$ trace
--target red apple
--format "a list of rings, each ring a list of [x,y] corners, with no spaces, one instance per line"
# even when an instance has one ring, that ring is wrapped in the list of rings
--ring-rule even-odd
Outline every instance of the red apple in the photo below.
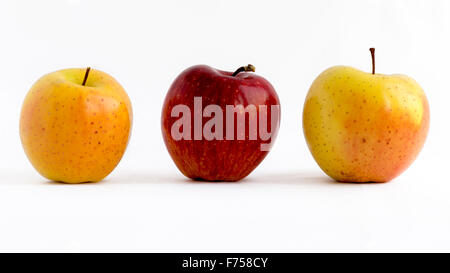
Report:
[[[240,68],[233,73],[219,70],[205,65],[199,65],[188,68],[177,77],[171,86],[165,99],[162,112],[162,133],[167,148],[176,165],[183,174],[191,179],[211,181],[237,181],[249,175],[265,157],[274,141],[278,131],[280,119],[280,109],[278,97],[272,85],[262,77],[250,72],[254,72],[254,67],[250,65]]]

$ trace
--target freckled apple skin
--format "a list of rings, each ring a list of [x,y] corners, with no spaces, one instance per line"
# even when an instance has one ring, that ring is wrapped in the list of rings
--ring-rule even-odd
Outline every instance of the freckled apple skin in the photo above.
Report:
[[[324,172],[337,181],[350,182],[387,182],[399,175],[413,162],[423,146],[428,132],[430,115],[428,101],[421,87],[413,79],[403,75],[387,75],[366,73],[350,67],[342,66],[337,66],[328,69],[318,76],[310,88],[305,101],[303,115],[303,124],[304,134],[309,148],[315,160]]]
[[[224,140],[178,140],[174,140],[171,135],[171,127],[178,117],[171,117],[171,112],[174,106],[181,104],[187,105],[191,109],[192,129],[192,139],[194,136],[193,130],[194,108],[194,97],[202,97],[203,108],[211,104],[215,104],[221,107],[224,114],[223,124],[226,124],[225,114],[227,105],[241,105],[246,106],[253,103],[259,109],[258,105],[267,105],[268,132],[274,131],[271,138],[273,145],[279,128],[279,114],[276,123],[276,128],[271,128],[271,114],[270,110],[271,105],[280,105],[279,99],[273,87],[266,79],[253,73],[242,72],[233,77],[231,72],[223,71],[204,65],[198,65],[189,68],[184,71],[175,79],[168,92],[165,99],[162,112],[161,125],[163,137],[169,153],[179,170],[187,177],[195,180],[212,181],[238,181],[249,175],[263,160],[269,151],[261,151],[261,144],[267,142],[260,139],[254,140],[248,140],[248,119],[247,123],[245,140],[225,140],[226,131],[224,127]],[[237,132],[238,121],[234,125],[234,132]],[[253,119],[257,119],[260,113],[258,109],[258,116],[247,117]],[[203,126],[207,121],[211,118],[203,118]]]
[[[85,87],[82,83],[86,69],[65,69],[48,74],[39,79],[32,87],[25,98],[22,108],[20,120],[20,136],[25,153],[33,166],[41,175],[51,180],[69,183],[96,182],[101,180],[111,172],[119,162],[127,146],[130,135],[132,122],[132,110],[130,100],[122,87],[112,76],[95,69],[91,69]]]

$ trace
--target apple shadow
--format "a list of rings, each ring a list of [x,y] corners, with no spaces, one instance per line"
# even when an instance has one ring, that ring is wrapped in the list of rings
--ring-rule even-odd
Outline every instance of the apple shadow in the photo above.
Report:
[[[183,175],[173,174],[169,174],[155,173],[150,171],[148,172],[142,172],[130,173],[118,174],[107,178],[105,182],[112,185],[144,185],[146,184],[151,185],[162,184],[160,185],[175,184],[181,184],[187,180]]]
[[[68,183],[59,181],[47,180],[41,180],[40,183],[45,185],[54,186],[63,186],[67,187],[84,186],[91,186],[100,185],[107,182],[110,179],[106,179],[96,182],[91,182],[73,183]]]
[[[63,186],[69,187],[74,186],[93,186],[106,184],[109,185],[135,185],[156,184],[167,185],[171,184],[190,185],[212,185],[216,184],[227,185],[233,185],[244,184],[249,185],[253,184],[258,185],[282,185],[305,186],[348,186],[377,185],[385,183],[359,183],[339,182],[322,173],[308,171],[288,172],[269,174],[251,174],[247,177],[238,181],[209,181],[189,179],[180,173],[167,174],[155,173],[150,171],[148,172],[125,173],[113,175],[99,182],[92,182],[73,184],[47,180],[41,180],[44,185]]]
[[[74,183],[74,184],[57,181],[45,180],[41,180],[42,184],[53,186],[64,186],[68,187],[75,186],[86,186],[86,187],[106,184],[109,185],[134,185],[141,184],[139,185],[151,184],[155,185],[156,184],[166,185],[171,184],[194,185],[231,184],[238,184],[244,182],[246,179],[238,181],[208,181],[197,179],[191,179],[186,177],[182,174],[174,174],[170,175],[150,172],[146,173],[142,172],[141,173],[137,172],[138,173],[129,173],[113,175],[102,180],[98,182],[94,182]]]
[[[41,180],[41,184],[52,186],[79,187],[93,187],[97,186],[110,185],[125,185],[148,184],[177,184],[186,183],[186,181],[190,181],[190,179],[186,178],[182,175],[172,174],[174,175],[167,175],[158,173],[146,172],[138,172],[134,173],[129,173],[113,174],[100,181],[96,182],[73,183],[67,183],[58,181],[46,180]]]
[[[247,181],[250,183],[268,184],[275,185],[310,185],[314,186],[319,185],[323,185],[341,187],[354,187],[369,186],[382,185],[387,183],[373,182],[355,182],[337,181],[323,173],[314,172],[308,171],[300,172],[286,172],[278,174],[260,174],[253,176],[251,175],[242,181]]]
[[[268,174],[267,175],[261,174],[254,176],[250,176],[243,180],[249,183],[253,183],[277,185],[314,185],[330,185],[334,186],[345,185],[352,185],[352,183],[341,183],[334,180],[326,175],[315,172],[292,172],[290,173]]]

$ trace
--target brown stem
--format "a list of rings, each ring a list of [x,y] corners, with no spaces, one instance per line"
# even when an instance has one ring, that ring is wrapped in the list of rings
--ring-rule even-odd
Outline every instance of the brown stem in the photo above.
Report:
[[[85,74],[84,79],[82,83],[82,86],[85,86],[89,73],[91,68],[89,67],[87,67]]]
[[[238,73],[243,72],[255,72],[255,67],[253,65],[249,64],[247,66],[243,66],[237,69],[232,75],[233,77],[237,75]]]
[[[372,63],[372,74],[375,74],[375,48],[371,48],[369,49],[371,53]]]

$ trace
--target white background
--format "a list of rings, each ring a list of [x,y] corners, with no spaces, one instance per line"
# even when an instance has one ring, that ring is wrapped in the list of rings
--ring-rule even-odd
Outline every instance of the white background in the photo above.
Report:
[[[450,1],[194,1],[98,1],[76,0],[14,1],[2,0],[0,4],[0,251],[381,251],[450,251],[450,182],[448,177],[449,147],[450,8]],[[369,49],[376,46],[377,73],[404,73],[417,80],[426,92],[431,106],[431,125],[428,139],[416,162],[401,176],[386,184],[345,184],[333,182],[319,169],[308,150],[302,133],[301,116],[304,99],[310,85],[317,75],[330,66],[342,64],[370,71],[371,67]],[[166,151],[160,132],[160,116],[163,99],[171,83],[180,72],[191,65],[204,64],[231,71],[247,63],[255,64],[257,72],[273,84],[281,100],[282,120],[279,136],[272,151],[259,167],[244,181],[236,183],[201,183],[188,181],[177,169]],[[26,158],[20,143],[18,127],[21,104],[32,83],[44,74],[63,68],[87,66],[102,70],[112,75],[124,86],[132,101],[135,119],[131,141],[121,163],[105,181],[96,184],[66,185],[47,181],[36,172]]]

